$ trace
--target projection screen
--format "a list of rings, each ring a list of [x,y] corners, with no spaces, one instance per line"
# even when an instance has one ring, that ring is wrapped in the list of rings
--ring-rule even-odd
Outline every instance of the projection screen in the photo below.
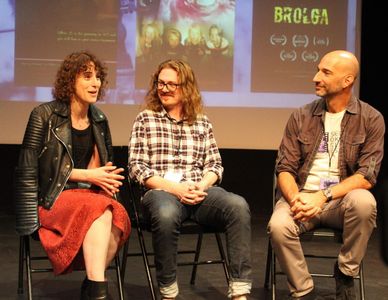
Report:
[[[224,148],[257,149],[277,149],[288,115],[296,108],[316,98],[312,79],[319,61],[324,53],[336,49],[346,49],[353,52],[359,57],[360,23],[360,0],[300,0],[296,1],[262,0],[138,0],[82,0],[33,0],[0,0],[0,125],[0,143],[21,143],[29,111],[39,103],[52,100],[51,90],[57,68],[65,56],[74,51],[85,49],[92,51],[106,63],[109,73],[109,89],[103,101],[98,104],[109,117],[114,145],[126,145],[134,118],[141,108],[151,74],[160,62],[169,58],[179,58],[188,61],[195,71],[205,105],[205,110],[213,124],[219,147]]]

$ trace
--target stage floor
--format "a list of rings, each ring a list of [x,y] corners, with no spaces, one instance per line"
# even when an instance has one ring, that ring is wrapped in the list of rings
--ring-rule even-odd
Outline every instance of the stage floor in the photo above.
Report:
[[[213,300],[226,299],[227,286],[223,270],[221,265],[212,265],[208,266],[199,266],[195,285],[190,284],[191,267],[187,266],[178,267],[178,279],[180,294],[176,299],[181,300]],[[0,299],[27,299],[26,295],[17,295],[18,264],[19,238],[14,231],[14,216],[0,214],[0,263],[1,267],[0,278]],[[56,277],[50,273],[33,274],[33,299],[61,299],[66,300],[79,299],[81,281],[85,278],[84,272],[73,272],[73,273]],[[249,299],[271,299],[271,293],[264,288],[264,282],[268,239],[266,233],[266,226],[269,216],[252,216],[252,243],[253,283],[252,293]],[[380,241],[377,229],[371,238],[366,256],[364,260],[364,264],[366,299],[388,299],[388,267],[384,263],[380,254]],[[124,299],[133,300],[151,299],[141,256],[128,258],[124,283]],[[327,299],[335,299],[334,288],[335,288],[334,279],[323,279],[314,279],[318,294]],[[213,235],[205,235],[202,252],[203,258],[216,258],[218,254],[216,243]],[[326,254],[336,254],[339,246],[331,243],[321,243],[309,242],[308,248],[313,251],[324,250]],[[277,289],[277,299],[285,299],[288,294],[285,276],[278,276]],[[118,299],[115,275],[114,271],[108,271],[109,285],[109,291],[112,299]],[[309,267],[312,272],[317,271],[317,267],[324,268],[325,271],[331,271],[334,263],[330,262],[309,261]],[[195,237],[185,235],[180,238],[180,248],[184,249],[195,244]],[[135,229],[130,239],[130,249],[134,250],[138,249],[138,242]],[[145,237],[148,245],[151,245],[148,232]],[[39,243],[34,242],[33,247],[39,250]],[[356,289],[358,285],[356,280]]]

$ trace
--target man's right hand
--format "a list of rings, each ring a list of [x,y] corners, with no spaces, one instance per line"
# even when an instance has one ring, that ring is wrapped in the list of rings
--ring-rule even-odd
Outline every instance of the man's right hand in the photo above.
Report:
[[[180,183],[176,183],[174,187],[174,193],[182,203],[190,205],[194,205],[198,204],[204,200],[207,194],[206,192],[202,191],[199,189],[197,187],[194,183],[190,182],[184,182]]]
[[[294,214],[294,220],[298,220],[304,222],[309,220],[322,212],[322,208],[325,201],[325,197],[322,197],[322,191],[318,191],[313,193],[303,193],[303,192],[296,194],[290,202],[291,210]]]

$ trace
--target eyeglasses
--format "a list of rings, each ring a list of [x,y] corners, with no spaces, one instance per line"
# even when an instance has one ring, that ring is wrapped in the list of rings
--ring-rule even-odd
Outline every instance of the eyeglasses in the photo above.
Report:
[[[176,91],[176,89],[182,84],[179,84],[171,82],[164,82],[160,80],[156,81],[155,83],[158,90],[163,90],[166,86],[168,90],[172,92]]]

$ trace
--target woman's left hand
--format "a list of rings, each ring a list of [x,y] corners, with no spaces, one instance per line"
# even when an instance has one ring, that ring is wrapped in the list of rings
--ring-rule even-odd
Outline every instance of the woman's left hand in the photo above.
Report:
[[[98,186],[111,196],[114,196],[115,193],[119,192],[119,188],[122,184],[122,179],[123,181],[125,177],[123,175],[119,175],[125,170],[123,168],[119,168],[116,166],[114,166],[112,162],[108,162],[105,166],[95,168],[85,169],[73,169],[70,180],[78,182],[88,182]]]

